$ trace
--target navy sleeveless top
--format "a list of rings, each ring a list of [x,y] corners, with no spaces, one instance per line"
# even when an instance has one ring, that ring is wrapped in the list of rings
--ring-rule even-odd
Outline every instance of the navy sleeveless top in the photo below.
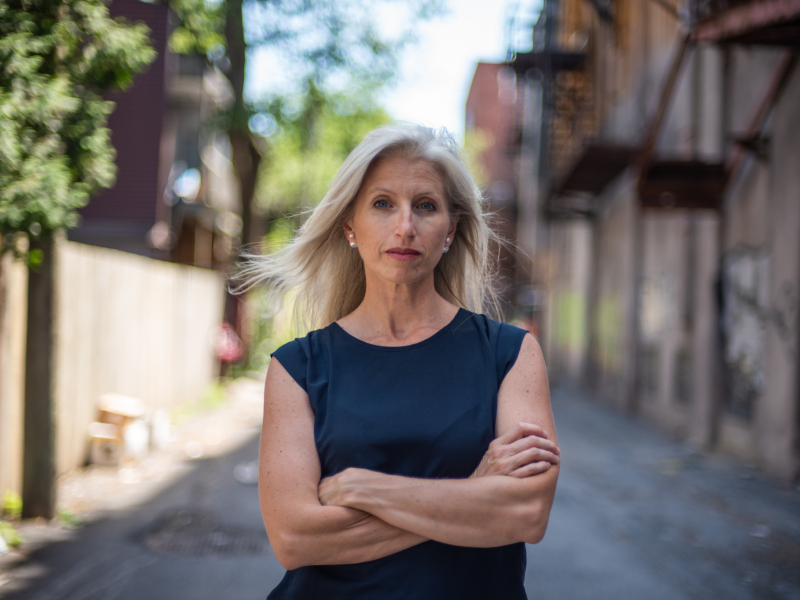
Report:
[[[467,478],[477,467],[494,436],[497,395],[502,380],[515,363],[526,331],[460,308],[453,321],[429,338],[413,345],[394,347],[371,345],[352,336],[335,323],[282,346],[273,355],[307,393],[315,416],[314,432],[323,478],[353,466],[391,474],[421,478]],[[429,541],[388,556],[359,564],[302,567],[288,572],[267,600],[452,600],[526,599],[523,583],[527,558],[524,543],[492,548],[468,548]]]

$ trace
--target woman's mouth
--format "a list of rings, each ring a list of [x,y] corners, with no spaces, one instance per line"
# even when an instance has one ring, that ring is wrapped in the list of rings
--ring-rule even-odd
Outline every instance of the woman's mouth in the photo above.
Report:
[[[419,251],[408,248],[392,248],[386,251],[387,255],[397,260],[412,260],[421,255]]]

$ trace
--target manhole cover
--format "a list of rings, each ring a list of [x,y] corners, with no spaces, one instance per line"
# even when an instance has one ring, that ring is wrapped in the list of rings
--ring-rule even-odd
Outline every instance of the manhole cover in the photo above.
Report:
[[[194,510],[180,509],[171,512],[159,519],[146,535],[144,541],[146,547],[153,551],[161,554],[181,556],[200,556],[219,555],[238,556],[262,553],[268,544],[266,534],[249,530],[244,528],[222,525],[209,513]]]

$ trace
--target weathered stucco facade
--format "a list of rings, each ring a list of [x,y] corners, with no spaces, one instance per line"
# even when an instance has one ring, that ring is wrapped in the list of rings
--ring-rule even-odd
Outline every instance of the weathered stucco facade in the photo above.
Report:
[[[534,51],[514,63],[523,92],[537,118],[526,117],[525,136],[544,140],[532,153],[545,156],[534,176],[520,177],[520,197],[537,202],[537,211],[522,211],[521,231],[547,225],[547,244],[533,250],[548,258],[545,346],[552,375],[582,383],[614,406],[636,413],[702,448],[734,453],[786,479],[798,476],[800,464],[800,382],[798,378],[798,304],[800,300],[800,68],[795,68],[800,39],[776,36],[776,23],[737,23],[736,37],[713,19],[754,3],[740,2],[700,14],[693,1],[682,0],[671,13],[667,2],[612,2],[613,12],[602,14],[584,0],[547,0],[534,34]],[[568,106],[562,100],[566,72],[588,90]],[[800,23],[800,8],[784,14],[779,24]],[[595,126],[565,130],[564,123],[590,122]],[[737,43],[746,34],[749,45]]]

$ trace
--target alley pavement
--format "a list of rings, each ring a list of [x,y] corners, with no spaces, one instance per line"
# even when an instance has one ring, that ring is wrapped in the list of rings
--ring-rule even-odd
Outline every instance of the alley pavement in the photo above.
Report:
[[[553,404],[562,456],[562,469],[547,535],[542,543],[528,547],[527,591],[531,600],[675,600],[800,599],[800,489],[794,484],[778,481],[729,458],[702,455],[640,421],[620,414],[574,390],[559,387],[553,391]],[[253,468],[257,453],[259,384],[242,387],[239,400],[187,428],[178,443],[183,453],[148,469],[146,465],[126,475],[122,487],[95,485],[105,496],[95,500],[90,523],[75,531],[31,524],[23,532],[30,541],[13,557],[0,559],[0,598],[34,600],[234,600],[263,599],[285,572],[272,554],[261,521]],[[209,442],[209,430],[217,451],[199,450],[191,443]],[[72,496],[86,497],[90,490],[75,491],[81,482],[72,484]]]
[[[621,599],[676,600],[800,599],[800,490],[797,485],[764,476],[756,470],[726,457],[701,455],[684,444],[676,442],[642,421],[616,412],[572,389],[555,389],[552,398],[562,458],[562,468],[548,530],[543,542],[529,549],[526,585],[530,599],[541,600]]]

